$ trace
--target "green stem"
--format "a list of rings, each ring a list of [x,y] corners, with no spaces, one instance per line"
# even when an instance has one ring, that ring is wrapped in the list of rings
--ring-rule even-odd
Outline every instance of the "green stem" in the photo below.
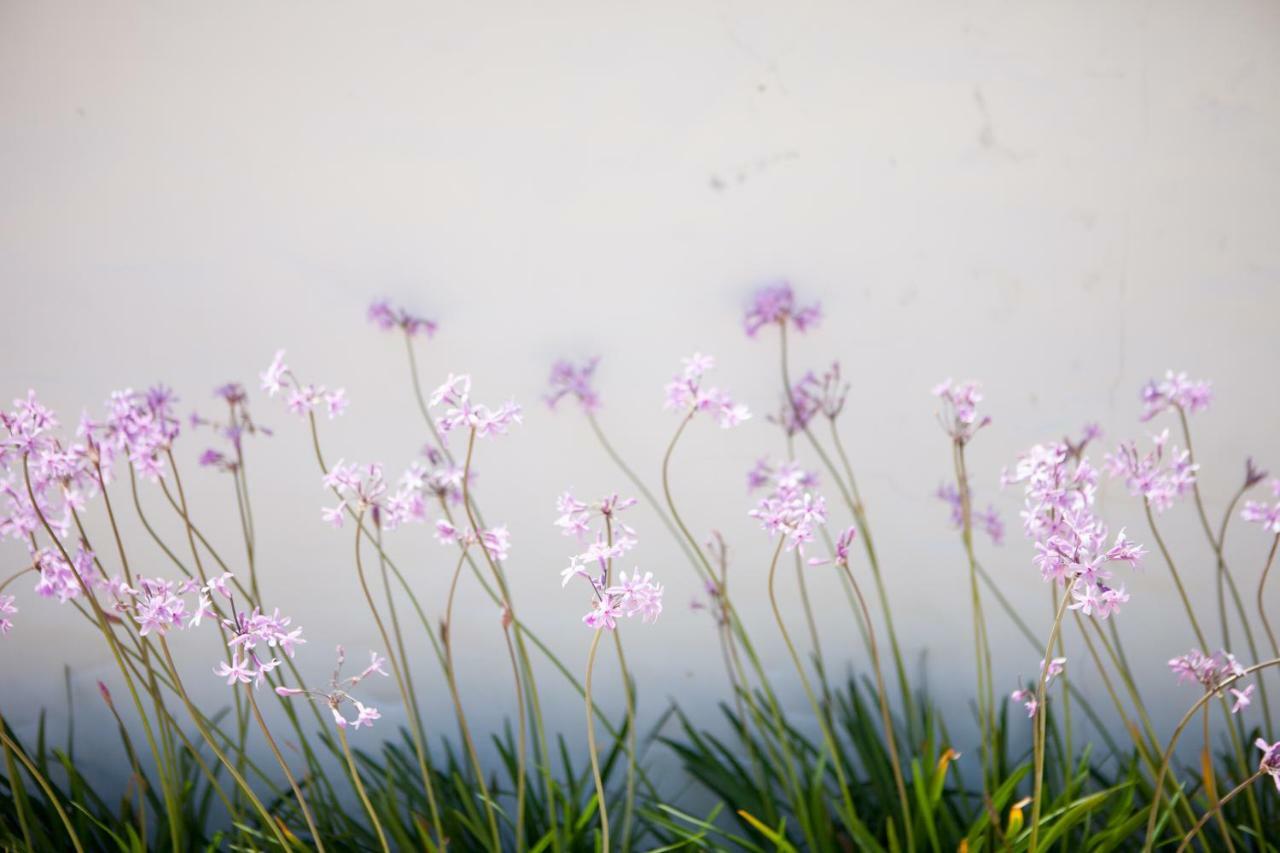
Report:
[[[351,750],[343,728],[338,726],[338,733],[343,752],[353,783],[370,819],[384,853],[390,853],[390,848],[380,821],[369,799],[362,782]],[[437,835],[441,838],[439,825],[437,823]]]

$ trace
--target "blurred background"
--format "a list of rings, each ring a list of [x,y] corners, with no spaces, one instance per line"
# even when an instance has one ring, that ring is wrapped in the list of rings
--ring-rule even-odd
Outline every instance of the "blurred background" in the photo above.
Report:
[[[919,679],[943,699],[961,752],[972,752],[970,623],[964,551],[934,490],[952,478],[950,449],[929,390],[944,377],[981,379],[993,421],[969,450],[976,501],[997,506],[1009,530],[1003,547],[979,538],[979,555],[1030,625],[1046,632],[1053,614],[1019,525],[1020,490],[999,488],[999,473],[1023,448],[1100,423],[1107,447],[1169,425],[1138,423],[1140,384],[1172,367],[1214,381],[1215,404],[1193,421],[1204,494],[1215,520],[1242,481],[1246,454],[1280,470],[1275,364],[1280,265],[1280,7],[1273,3],[828,3],[274,4],[84,4],[0,2],[0,276],[7,316],[0,342],[0,396],[36,391],[71,425],[118,388],[170,384],[187,410],[215,413],[214,386],[245,382],[255,418],[275,431],[248,446],[263,594],[306,629],[298,666],[316,681],[327,676],[337,642],[357,656],[380,646],[353,573],[351,531],[322,524],[323,491],[303,423],[257,390],[257,375],[281,347],[301,378],[347,389],[350,412],[321,428],[328,458],[382,462],[396,476],[424,445],[401,340],[365,322],[367,303],[384,296],[442,324],[418,352],[426,386],[470,371],[478,401],[524,403],[526,425],[479,448],[477,496],[489,521],[510,526],[513,593],[525,617],[575,670],[586,661],[585,596],[558,583],[573,545],[553,527],[557,494],[631,493],[572,406],[551,413],[540,400],[552,360],[600,355],[601,427],[652,487],[677,418],[661,410],[662,386],[695,349],[718,357],[714,377],[758,414],[734,432],[695,422],[677,452],[672,488],[699,538],[719,529],[731,545],[738,606],[798,719],[809,712],[768,610],[764,581],[771,543],[751,518],[744,474],[756,458],[785,452],[780,433],[762,417],[779,403],[777,336],[745,337],[740,315],[754,287],[785,278],[826,313],[822,328],[795,342],[796,371],[840,360],[854,387],[842,426],[878,542],[898,628]],[[643,717],[651,722],[673,699],[712,728],[727,690],[710,616],[690,608],[698,581],[647,506],[629,518],[641,538],[632,560],[667,583],[667,611],[657,626],[626,626]],[[16,631],[0,642],[4,715],[27,737],[44,707],[54,728],[66,724],[65,662],[78,715],[105,719],[93,682],[112,675],[107,654],[73,610],[39,598],[22,585]],[[1198,693],[1174,685],[1165,662],[1194,641],[1136,500],[1112,483],[1099,498],[1106,519],[1152,549],[1144,569],[1122,576],[1132,596],[1119,625],[1150,706],[1175,719]],[[463,695],[476,728],[496,728],[511,705],[496,611],[476,588],[463,584],[458,628]],[[195,466],[209,433],[185,434],[177,447],[194,513],[221,552],[241,559],[234,495],[227,477]],[[1218,636],[1210,550],[1188,501],[1159,518],[1212,636]],[[866,673],[866,654],[829,568],[808,573],[829,667]],[[418,525],[388,539],[433,617],[443,612],[449,555]],[[1001,691],[1035,675],[1038,658],[994,604],[988,606]],[[219,651],[211,635],[176,639],[189,684],[211,705],[229,699],[210,671]],[[1271,537],[1233,521],[1227,558],[1245,588],[1255,585]],[[542,696],[557,727],[580,740],[580,701],[547,671]],[[432,721],[447,719],[442,685],[419,633],[416,669]],[[136,571],[167,573],[170,567],[130,517]],[[1077,634],[1067,633],[1072,675],[1105,706]],[[389,721],[404,719],[391,681],[370,686]],[[623,711],[616,670],[598,676],[602,702]],[[797,636],[803,627],[790,571],[782,591]],[[19,543],[0,550],[13,571],[26,559]],[[143,504],[161,517],[163,496],[144,487]],[[832,493],[833,530],[849,522]]]

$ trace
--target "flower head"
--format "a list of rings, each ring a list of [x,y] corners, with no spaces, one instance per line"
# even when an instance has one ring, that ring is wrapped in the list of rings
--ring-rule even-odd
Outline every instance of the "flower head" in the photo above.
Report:
[[[511,400],[494,409],[478,404],[472,404],[470,400],[471,381],[469,375],[456,375],[450,374],[445,382],[432,393],[429,404],[432,408],[443,406],[446,411],[435,421],[441,433],[445,435],[459,428],[471,428],[479,438],[505,434],[511,425],[522,423],[522,408]]]
[[[389,301],[384,299],[371,302],[367,312],[368,320],[386,332],[396,328],[402,329],[410,338],[421,334],[430,337],[437,331],[437,325],[434,321],[414,315],[401,307],[393,307]]]
[[[1131,495],[1143,497],[1154,512],[1160,513],[1172,506],[1176,498],[1190,491],[1195,483],[1198,465],[1192,463],[1189,450],[1181,450],[1168,443],[1169,434],[1167,429],[1153,437],[1153,449],[1145,454],[1140,454],[1134,442],[1123,444],[1112,454],[1108,454],[1103,462],[1110,477],[1123,477]]]
[[[998,545],[1002,544],[1004,535],[1004,524],[994,506],[989,504],[985,512],[971,507],[971,523],[980,528],[989,536],[994,544]],[[951,512],[949,517],[954,528],[961,529],[964,523],[964,504],[959,490],[951,483],[943,483],[935,493],[936,497],[949,505]]]
[[[329,708],[335,723],[339,728],[359,729],[372,726],[382,716],[377,708],[365,705],[349,692],[367,678],[375,674],[385,676],[389,675],[384,667],[387,660],[372,651],[370,662],[359,674],[343,679],[340,675],[345,662],[345,649],[338,645],[336,664],[328,686],[324,689],[302,689],[279,686],[274,689],[277,695],[286,698],[304,696],[313,701],[321,702]],[[347,719],[342,710],[347,703],[353,705],[357,714],[354,719]]]
[[[273,397],[282,391],[286,391],[286,403],[289,411],[301,417],[311,416],[322,404],[330,420],[338,417],[347,409],[349,402],[342,388],[330,390],[323,385],[301,383],[284,362],[285,350],[278,350],[270,366],[260,375],[262,389]]]
[[[600,403],[598,395],[592,385],[593,376],[599,361],[599,357],[592,357],[578,364],[565,360],[557,360],[552,367],[549,382],[549,392],[544,396],[549,406],[554,409],[559,402],[566,397],[573,397],[587,413],[598,410]]]
[[[702,383],[703,375],[714,366],[714,358],[698,353],[684,359],[684,369],[665,387],[665,408],[690,415],[700,412],[708,412],[713,414],[722,428],[731,428],[751,417],[746,405],[735,404],[727,393],[717,388],[705,388]]]
[[[825,500],[819,495],[814,495],[809,489],[813,481],[804,470],[794,463],[784,463],[774,473],[771,491],[747,514],[759,520],[764,530],[772,536],[778,533],[785,538],[787,551],[798,550],[802,552],[805,545],[812,540],[814,533],[826,520]]]
[[[1255,746],[1264,752],[1259,765],[1259,770],[1268,774],[1272,777],[1278,791],[1280,791],[1280,740],[1273,744],[1267,744],[1261,737],[1255,741]]]
[[[1144,408],[1140,420],[1148,421],[1170,408],[1175,408],[1186,414],[1192,414],[1205,410],[1212,400],[1211,383],[1205,380],[1190,380],[1186,373],[1168,370],[1163,380],[1151,380],[1141,389],[1141,397]]]
[[[980,384],[974,381],[956,383],[949,378],[934,387],[932,393],[942,401],[942,410],[938,415],[945,431],[957,442],[961,444],[967,443],[977,431],[991,423],[990,416],[979,416],[977,405],[983,398],[980,389]]]
[[[804,307],[797,306],[795,296],[790,284],[785,281],[760,287],[753,296],[747,308],[744,318],[744,327],[748,336],[755,337],[759,330],[768,325],[776,323],[782,325],[790,323],[797,331],[803,333],[818,325],[821,320],[821,311],[819,303]]]
[[[15,599],[13,595],[0,595],[0,636],[6,635],[13,629],[13,622],[6,617],[18,613],[18,608],[14,605]]]

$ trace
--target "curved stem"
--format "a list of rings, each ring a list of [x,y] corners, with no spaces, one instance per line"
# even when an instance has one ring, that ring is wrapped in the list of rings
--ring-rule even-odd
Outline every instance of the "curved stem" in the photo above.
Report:
[[[4,730],[4,723],[0,720],[0,742],[6,750],[6,755],[14,754],[24,766],[33,780],[40,786],[50,804],[55,810],[68,835],[73,846],[77,853],[84,853],[84,848],[70,820],[49,783],[17,743],[12,740]],[[27,831],[22,811],[19,809],[19,815],[22,820],[24,833]],[[13,780],[13,784],[17,784],[17,780]]]
[[[380,821],[369,799],[362,782],[351,750],[343,728],[337,727],[339,738],[350,775],[359,796],[371,820],[381,846],[383,853],[390,853],[390,849]]]
[[[253,714],[272,752],[290,785],[318,851],[324,853],[324,845],[315,823],[312,813],[297,782],[267,726],[255,698],[252,685],[245,684],[245,691]]]
[[[1221,821],[1220,810],[1227,802],[1246,789],[1261,777],[1265,771],[1259,769],[1220,800],[1200,818],[1183,840],[1175,852],[1180,853],[1187,849],[1191,842],[1205,824],[1213,815],[1218,814]]]
[[[1207,640],[1199,625],[1192,606],[1171,555],[1157,527],[1149,505],[1144,498],[1143,505],[1145,514],[1153,535],[1170,571],[1173,580],[1201,648],[1208,649]]]
[[[605,789],[600,770],[595,734],[594,708],[591,698],[593,670],[600,639],[604,628],[597,628],[589,651],[584,682],[585,686],[585,707],[589,753],[596,793],[601,827],[601,842],[600,853],[609,853],[610,839]]]
[[[1273,540],[1265,565],[1260,577],[1257,593],[1257,603],[1258,611],[1272,647],[1272,653],[1280,658],[1280,648],[1277,644],[1277,640],[1267,617],[1264,602],[1264,594],[1265,584],[1276,555],[1278,546],[1280,546],[1280,533]]]
[[[1214,697],[1214,693],[1206,692],[1187,712],[1176,726],[1162,757],[1162,762],[1156,779],[1155,790],[1146,829],[1146,840],[1143,850],[1147,853],[1154,847],[1154,831],[1157,813],[1162,797],[1161,785],[1169,767],[1174,749],[1182,732],[1198,711]],[[1252,665],[1241,672],[1222,681],[1219,685],[1219,691],[1224,690],[1237,681],[1255,672],[1274,666],[1280,665],[1280,657]]]

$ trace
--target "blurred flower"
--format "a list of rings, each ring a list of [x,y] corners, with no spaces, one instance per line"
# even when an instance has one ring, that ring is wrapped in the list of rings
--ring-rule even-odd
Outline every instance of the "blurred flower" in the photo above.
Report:
[[[1170,446],[1166,455],[1169,434],[1167,429],[1153,437],[1153,450],[1144,455],[1139,453],[1135,443],[1121,444],[1114,453],[1105,455],[1104,462],[1107,471],[1111,477],[1123,477],[1131,495],[1142,496],[1154,512],[1160,513],[1172,506],[1176,498],[1190,491],[1195,482],[1198,465],[1191,463],[1189,451]]]
[[[1163,380],[1152,379],[1142,388],[1141,397],[1144,409],[1140,419],[1145,422],[1172,407],[1189,414],[1193,414],[1207,409],[1212,397],[1210,382],[1203,380],[1190,380],[1185,372],[1176,372],[1168,370]]]
[[[566,360],[558,360],[552,366],[549,383],[550,389],[545,398],[549,406],[554,409],[565,396],[573,396],[587,413],[598,410],[600,403],[599,398],[591,383],[600,357],[592,357],[578,365]]]
[[[981,528],[991,539],[994,544],[999,545],[1003,543],[1004,529],[1003,522],[993,505],[989,505],[985,511],[971,509],[971,519],[975,526]],[[957,529],[962,528],[964,519],[963,504],[959,490],[953,483],[945,483],[935,492],[935,496],[949,505],[951,510],[950,522]]]
[[[945,431],[957,442],[961,444],[967,443],[977,431],[989,424],[992,419],[988,416],[979,417],[977,405],[983,398],[980,389],[980,384],[974,381],[955,383],[949,378],[934,387],[932,393],[942,401],[943,408],[939,415],[939,419]]]
[[[16,598],[12,595],[0,595],[0,636],[9,634],[13,627],[13,622],[6,617],[18,613],[18,609],[14,604]]]
[[[765,326],[776,323],[785,324],[789,322],[797,331],[803,333],[818,325],[821,320],[821,311],[818,303],[805,307],[797,307],[795,298],[791,285],[786,281],[761,287],[755,292],[748,306],[744,319],[744,327],[748,336],[755,337],[758,331]]]
[[[1261,737],[1255,740],[1255,746],[1264,752],[1259,765],[1259,770],[1271,775],[1278,791],[1280,791],[1280,740],[1273,744],[1267,744]]]
[[[393,308],[388,300],[376,300],[370,304],[367,312],[368,320],[386,332],[399,327],[411,338],[421,333],[430,338],[437,330],[437,325],[434,321],[413,315],[403,308]]]
[[[375,652],[371,652],[369,665],[356,675],[345,679],[341,679],[341,670],[345,663],[345,649],[341,646],[337,646],[337,662],[327,689],[302,689],[279,686],[274,689],[277,695],[286,698],[305,696],[312,701],[322,701],[330,710],[336,725],[344,729],[348,727],[355,729],[372,726],[373,722],[381,718],[380,712],[374,707],[365,705],[350,694],[350,690],[375,673],[385,677],[389,674],[383,669],[387,661]],[[341,709],[348,703],[355,705],[356,719],[347,719]]]
[[[738,425],[751,416],[745,405],[735,404],[726,392],[716,388],[703,388],[701,380],[706,371],[714,367],[714,358],[699,353],[684,359],[684,368],[665,388],[665,408],[684,413],[708,412],[714,414],[721,428],[730,428]]]
[[[473,405],[469,400],[471,381],[468,375],[457,376],[450,374],[445,382],[432,393],[429,404],[433,408],[444,405],[445,409],[444,415],[437,418],[436,423],[442,434],[446,435],[456,429],[466,427],[474,430],[477,437],[484,438],[490,435],[505,434],[511,424],[522,424],[522,409],[511,400],[494,410],[482,405]]]

